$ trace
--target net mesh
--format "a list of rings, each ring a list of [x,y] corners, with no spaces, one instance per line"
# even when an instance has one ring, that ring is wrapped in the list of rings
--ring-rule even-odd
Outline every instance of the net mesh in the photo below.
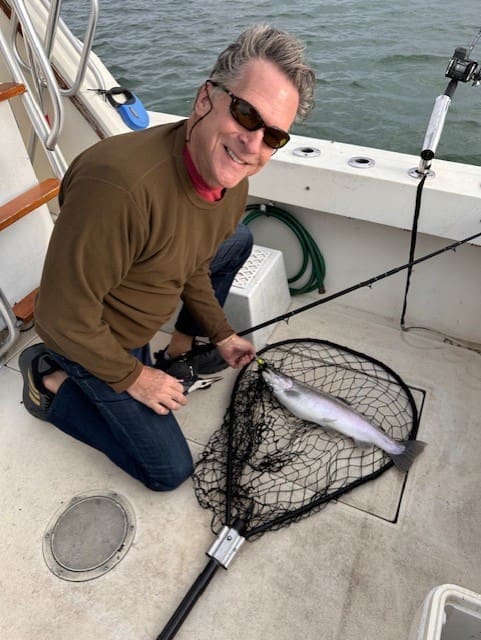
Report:
[[[231,526],[238,517],[244,522],[244,538],[254,539],[268,530],[278,529],[309,515],[346,491],[380,474],[392,465],[389,456],[377,447],[359,448],[349,438],[297,418],[277,402],[260,374],[259,365],[254,361],[240,372],[233,390],[230,405],[220,429],[214,433],[200,457],[194,472],[194,487],[200,506],[213,510],[212,529],[216,534],[223,525]],[[417,431],[417,409],[410,390],[396,373],[382,363],[366,355],[326,341],[306,339],[278,342],[259,352],[269,365],[286,375],[342,399],[371,422],[397,440],[413,439]]]

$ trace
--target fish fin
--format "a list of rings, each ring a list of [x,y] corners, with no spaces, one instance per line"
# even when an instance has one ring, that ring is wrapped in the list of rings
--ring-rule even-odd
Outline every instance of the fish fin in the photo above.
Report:
[[[426,445],[425,442],[414,440],[409,440],[398,443],[405,446],[403,453],[391,456],[393,462],[397,468],[404,472],[408,471],[415,458],[419,455]]]
[[[301,392],[297,389],[293,388],[295,389],[287,389],[283,390],[284,394],[289,397],[297,397],[301,395]]]
[[[353,439],[354,441],[355,446],[362,449],[368,449],[373,447],[373,443],[362,441],[357,440]]]
[[[338,433],[338,428],[337,430],[335,426],[336,420],[323,419],[322,422],[318,423],[321,427],[328,431],[334,431]]]

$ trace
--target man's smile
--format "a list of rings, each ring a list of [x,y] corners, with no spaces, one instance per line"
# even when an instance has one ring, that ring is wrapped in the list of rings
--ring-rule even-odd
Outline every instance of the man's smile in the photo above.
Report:
[[[226,146],[224,146],[225,149],[230,158],[236,163],[239,164],[244,165],[248,164],[240,159],[231,149]]]

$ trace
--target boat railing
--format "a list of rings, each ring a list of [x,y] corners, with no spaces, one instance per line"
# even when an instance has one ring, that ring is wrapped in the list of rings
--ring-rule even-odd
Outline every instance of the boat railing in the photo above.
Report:
[[[22,95],[22,99],[34,133],[29,145],[30,156],[33,157],[37,140],[41,142],[54,173],[61,178],[66,170],[67,164],[59,148],[58,143],[64,120],[63,98],[78,94],[88,68],[93,74],[101,88],[103,83],[94,65],[90,63],[89,58],[98,17],[98,0],[90,0],[91,8],[83,44],[74,37],[60,18],[62,0],[40,0],[47,13],[47,20],[44,34],[41,38],[32,21],[24,0],[11,0],[10,34],[7,39],[0,31],[0,47],[14,82],[20,83],[29,87],[29,91]],[[51,63],[55,41],[59,28],[79,55],[79,60],[75,77],[71,85],[64,88],[60,87]],[[17,45],[17,33],[20,27],[28,61],[23,60]],[[44,106],[49,101],[51,115],[48,120],[45,115],[46,111]]]
[[[2,328],[2,332],[6,337],[0,341],[0,367],[4,362],[4,356],[15,343],[19,335],[19,328],[17,320],[8,301],[5,296],[1,288],[0,289],[0,322],[4,323],[4,328]]]
[[[90,56],[92,49],[93,41],[98,20],[99,9],[98,0],[90,0],[90,10],[84,35],[82,40],[77,39],[65,24],[60,15],[62,0],[41,0],[42,4],[49,13],[49,17],[45,37],[45,47],[47,54],[50,60],[57,28],[59,29],[72,47],[76,50],[79,55],[79,62],[76,76],[71,86],[65,89],[60,89],[60,94],[68,97],[76,95],[82,85],[87,70],[95,76],[96,84],[99,88],[105,88],[104,80],[102,76],[98,71]]]
[[[98,0],[90,0],[91,8],[84,43],[76,39],[60,17],[62,0],[9,0],[10,20],[6,30],[0,30],[0,53],[7,68],[12,82],[23,86],[28,90],[16,93],[22,101],[29,129],[27,133],[30,137],[26,146],[30,162],[36,166],[36,149],[40,144],[55,176],[61,179],[65,173],[67,165],[59,144],[64,118],[64,108],[73,97],[79,94],[87,70],[98,86],[104,88],[104,83],[99,72],[95,67],[95,58],[89,59],[98,15]],[[0,288],[0,366],[3,362],[5,355],[18,338],[21,321],[4,293]],[[58,52],[68,50],[69,74],[70,79],[66,81],[62,73],[63,53],[60,58]]]

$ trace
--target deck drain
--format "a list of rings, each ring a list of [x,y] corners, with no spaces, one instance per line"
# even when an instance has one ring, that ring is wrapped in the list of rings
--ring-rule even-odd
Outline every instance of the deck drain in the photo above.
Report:
[[[100,495],[97,491],[74,497],[67,506],[59,510],[51,520],[43,539],[43,550],[45,561],[53,573],[60,578],[72,581],[87,581],[98,577],[110,571],[126,554],[133,540],[135,531],[135,520],[133,511],[126,499],[115,493]]]

